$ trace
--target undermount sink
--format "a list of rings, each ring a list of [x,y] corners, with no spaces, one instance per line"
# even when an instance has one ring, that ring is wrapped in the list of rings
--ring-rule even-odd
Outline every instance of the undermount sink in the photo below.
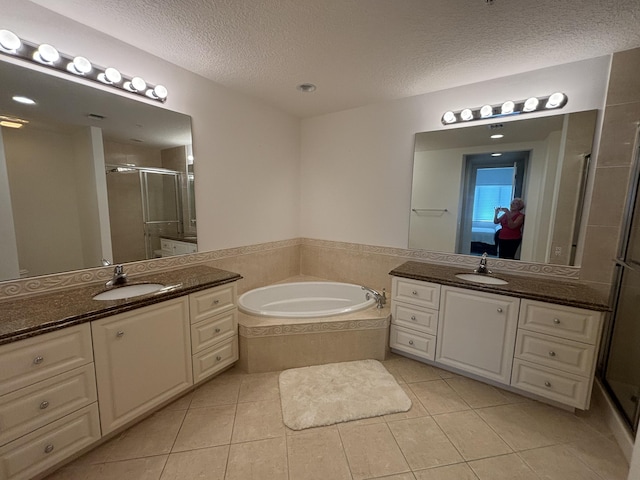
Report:
[[[114,300],[130,298],[156,292],[164,288],[164,285],[155,283],[146,283],[142,284],[133,284],[111,289],[98,294],[93,297],[94,300]]]
[[[504,280],[498,278],[487,276],[482,274],[468,273],[463,274],[456,274],[455,276],[460,279],[472,282],[484,284],[497,285],[504,285],[509,283]]]

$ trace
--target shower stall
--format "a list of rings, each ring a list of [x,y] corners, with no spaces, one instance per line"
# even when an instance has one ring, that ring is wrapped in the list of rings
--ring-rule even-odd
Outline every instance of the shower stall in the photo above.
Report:
[[[109,210],[113,255],[114,261],[119,263],[159,257],[161,248],[161,238],[180,238],[184,233],[182,198],[182,184],[187,182],[184,173],[168,169],[114,165],[106,165]]]

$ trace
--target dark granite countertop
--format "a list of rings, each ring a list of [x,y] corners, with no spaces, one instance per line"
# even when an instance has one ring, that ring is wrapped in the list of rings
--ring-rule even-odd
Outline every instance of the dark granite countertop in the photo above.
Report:
[[[409,261],[391,271],[390,275],[475,290],[548,302],[599,311],[610,311],[611,309],[606,298],[601,294],[587,285],[577,282],[566,281],[532,276],[516,275],[499,272],[489,275],[509,282],[505,285],[493,285],[476,283],[459,279],[454,275],[462,273],[472,273],[472,270],[462,267]]]
[[[128,311],[220,285],[233,282],[242,278],[239,274],[205,266],[194,266],[132,277],[128,278],[128,284],[147,283],[159,283],[171,288],[166,291],[158,292],[126,299],[102,301],[92,299],[94,295],[106,290],[104,283],[93,283],[83,287],[71,288],[54,292],[0,301],[0,345],[112,315]]]
[[[173,235],[161,235],[160,239],[164,239],[177,241],[189,243],[197,244],[197,237],[195,236]]]

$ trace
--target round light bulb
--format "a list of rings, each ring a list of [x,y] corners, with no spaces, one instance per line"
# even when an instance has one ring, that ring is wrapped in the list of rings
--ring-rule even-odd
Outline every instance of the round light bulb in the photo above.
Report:
[[[468,121],[473,119],[473,112],[469,108],[462,110],[460,115],[463,121]]]
[[[563,93],[557,92],[550,96],[547,102],[545,107],[548,108],[556,108],[560,106],[566,100],[566,96]]]
[[[109,67],[105,69],[104,75],[107,81],[111,83],[117,84],[118,83],[122,80],[122,76],[120,72],[116,69],[112,67]]]
[[[133,77],[130,83],[131,87],[134,91],[140,92],[145,90],[146,88],[146,82],[140,77]]]
[[[160,99],[166,99],[168,95],[168,90],[162,85],[156,85],[153,90],[153,92],[156,97]]]
[[[536,110],[539,104],[539,100],[535,97],[531,97],[525,101],[523,111],[528,112],[530,112]]]
[[[72,63],[76,71],[81,74],[85,74],[89,73],[92,69],[92,65],[89,60],[82,56],[78,56],[74,58]]]
[[[454,123],[456,120],[455,114],[451,111],[446,111],[442,118],[442,121],[446,124]]]
[[[480,114],[481,118],[487,118],[492,116],[493,114],[493,108],[489,105],[484,105],[480,110]]]
[[[21,47],[22,43],[18,36],[12,32],[8,30],[0,30],[0,48],[5,51],[10,52],[14,52]]]
[[[501,108],[501,113],[504,114],[510,114],[514,112],[515,105],[513,101],[507,101],[505,102],[504,102]]]
[[[34,55],[35,59],[45,63],[50,64],[54,63],[59,60],[60,56],[58,51],[52,46],[48,44],[41,44]]]

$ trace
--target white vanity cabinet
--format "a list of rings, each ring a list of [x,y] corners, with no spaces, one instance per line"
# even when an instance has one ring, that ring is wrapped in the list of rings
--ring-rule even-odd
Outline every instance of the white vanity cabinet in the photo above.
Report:
[[[0,480],[29,479],[101,438],[98,410],[90,328],[87,323],[0,346],[0,446]]]
[[[438,331],[436,351],[436,361],[506,385],[510,383],[514,346],[518,322],[518,315],[520,302],[518,298],[468,290],[444,285],[441,291],[441,302],[438,321]]]
[[[96,376],[100,409],[100,419],[103,435],[112,431],[186,390],[193,384],[188,296],[178,298],[91,322],[91,327],[96,368]]]
[[[238,316],[236,303],[237,297],[237,289],[236,282],[209,289],[189,295],[191,334],[191,347],[194,383],[198,383],[208,378],[237,361],[239,356],[238,345]]]
[[[161,250],[160,252],[162,257],[194,253],[198,252],[197,251],[197,244],[194,243],[164,238],[161,238]]]
[[[511,384],[520,389],[581,409],[588,409],[602,324],[603,313],[589,310],[523,299],[521,308]]]

